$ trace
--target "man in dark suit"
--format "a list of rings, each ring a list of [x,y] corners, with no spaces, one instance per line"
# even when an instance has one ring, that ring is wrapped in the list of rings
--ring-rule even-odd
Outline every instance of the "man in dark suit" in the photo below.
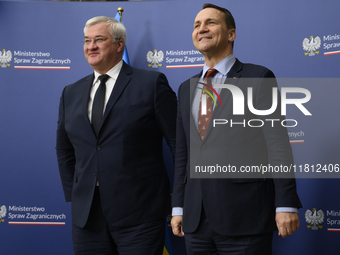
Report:
[[[277,228],[282,237],[292,234],[300,226],[297,211],[301,206],[296,190],[296,183],[292,175],[240,174],[237,170],[259,166],[286,167],[294,163],[286,128],[265,119],[283,120],[280,114],[280,101],[276,110],[265,116],[256,115],[244,104],[244,112],[240,115],[233,115],[233,102],[237,98],[235,90],[231,96],[231,90],[215,88],[216,92],[210,91],[211,95],[219,94],[222,105],[216,97],[217,103],[209,105],[205,90],[209,90],[211,86],[208,79],[201,84],[207,73],[214,73],[213,84],[231,84],[245,95],[249,94],[247,88],[252,88],[252,103],[255,109],[262,111],[270,109],[272,105],[272,89],[278,87],[273,73],[265,67],[242,63],[233,56],[233,45],[236,35],[234,19],[228,10],[211,4],[205,4],[196,17],[192,36],[195,47],[204,55],[205,61],[203,72],[184,82],[179,88],[178,99],[175,176],[172,200],[173,210],[172,227],[175,235],[184,236],[188,254],[271,254],[272,232]],[[228,166],[232,171],[227,172]],[[209,165],[211,172],[207,172]]]
[[[72,201],[73,241],[75,254],[123,254],[127,255],[142,254],[162,254],[164,245],[165,217],[171,211],[169,181],[163,159],[162,148],[163,136],[174,154],[175,143],[176,95],[169,86],[166,77],[161,73],[136,69],[129,66],[122,59],[126,38],[126,28],[114,19],[100,16],[90,19],[86,24],[84,30],[84,54],[94,73],[64,88],[60,101],[56,148],[59,168],[66,201]]]

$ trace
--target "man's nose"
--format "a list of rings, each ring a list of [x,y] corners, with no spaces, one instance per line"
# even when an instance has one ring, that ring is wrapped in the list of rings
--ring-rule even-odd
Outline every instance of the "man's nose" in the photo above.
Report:
[[[208,31],[208,29],[207,25],[203,24],[201,24],[198,29],[198,33],[204,33]]]
[[[96,40],[91,40],[90,44],[87,45],[88,49],[94,49],[98,47],[95,41]]]

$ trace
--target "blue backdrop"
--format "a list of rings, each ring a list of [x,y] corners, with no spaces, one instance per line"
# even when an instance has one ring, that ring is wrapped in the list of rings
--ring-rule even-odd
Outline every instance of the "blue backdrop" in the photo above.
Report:
[[[123,19],[128,35],[127,45],[131,66],[164,72],[176,93],[181,82],[199,72],[202,64],[202,57],[193,46],[191,36],[194,19],[205,1],[188,1],[114,2],[86,2],[0,1],[0,117],[0,144],[1,148],[0,161],[0,254],[72,254],[70,205],[65,203],[59,176],[55,152],[55,136],[59,100],[63,87],[92,72],[83,55],[82,41],[84,24],[91,17],[102,15],[114,17],[119,6],[124,8]],[[311,92],[312,98],[305,106],[312,113],[312,117],[304,116],[298,109],[288,108],[287,117],[298,120],[298,125],[289,129],[296,164],[304,170],[307,163],[310,168],[320,166],[330,169],[340,163],[339,128],[339,100],[340,88],[338,80],[325,78],[340,78],[340,34],[339,1],[304,0],[300,1],[254,1],[248,0],[234,1],[214,0],[213,3],[227,8],[233,13],[238,31],[233,54],[241,61],[259,64],[268,67],[280,78],[296,78],[293,84],[301,84]],[[332,176],[306,173],[297,177],[298,191],[304,207],[299,212],[301,227],[295,234],[286,238],[274,238],[274,254],[339,254],[340,214],[339,180],[334,168]],[[304,38],[315,40],[320,37],[321,44],[312,57],[302,48]],[[307,210],[323,216],[323,221],[313,225],[306,222],[305,215]],[[175,255],[185,254],[183,240],[172,236]],[[153,65],[146,59],[149,51],[164,54],[163,59]],[[167,151],[166,156],[171,177],[172,163]],[[287,79],[278,81],[286,86]],[[302,78],[315,78],[309,82]]]

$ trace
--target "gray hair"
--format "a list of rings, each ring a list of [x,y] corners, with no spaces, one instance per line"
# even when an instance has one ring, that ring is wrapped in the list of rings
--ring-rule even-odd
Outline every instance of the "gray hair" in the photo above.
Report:
[[[124,25],[115,19],[110,17],[102,16],[98,16],[90,19],[86,22],[84,29],[84,35],[85,33],[87,28],[90,26],[103,22],[108,23],[106,24],[110,25],[109,32],[113,39],[113,43],[117,43],[119,39],[122,39],[124,43],[124,47],[125,47],[127,35],[126,37],[126,29]]]

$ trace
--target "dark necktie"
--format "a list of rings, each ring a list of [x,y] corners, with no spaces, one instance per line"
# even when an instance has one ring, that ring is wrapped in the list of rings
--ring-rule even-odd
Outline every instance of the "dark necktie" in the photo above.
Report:
[[[106,74],[98,77],[99,81],[100,79],[100,84],[95,94],[95,95],[92,108],[92,125],[95,132],[98,137],[99,130],[101,125],[103,114],[104,105],[106,88],[106,82],[109,78],[110,77]]]
[[[205,92],[207,91],[202,90],[202,93],[199,107],[198,120],[198,131],[202,140],[204,139],[207,129],[209,125],[212,114],[213,108],[213,101],[211,97]],[[216,69],[209,69],[207,72],[204,83],[211,86],[211,79],[208,78],[211,77],[215,75],[217,71]],[[206,94],[206,111],[207,109],[206,115],[202,115],[202,109],[201,111],[202,105],[202,95]],[[204,84],[203,89],[208,90],[212,95],[212,91],[209,88],[209,87],[205,85]]]

